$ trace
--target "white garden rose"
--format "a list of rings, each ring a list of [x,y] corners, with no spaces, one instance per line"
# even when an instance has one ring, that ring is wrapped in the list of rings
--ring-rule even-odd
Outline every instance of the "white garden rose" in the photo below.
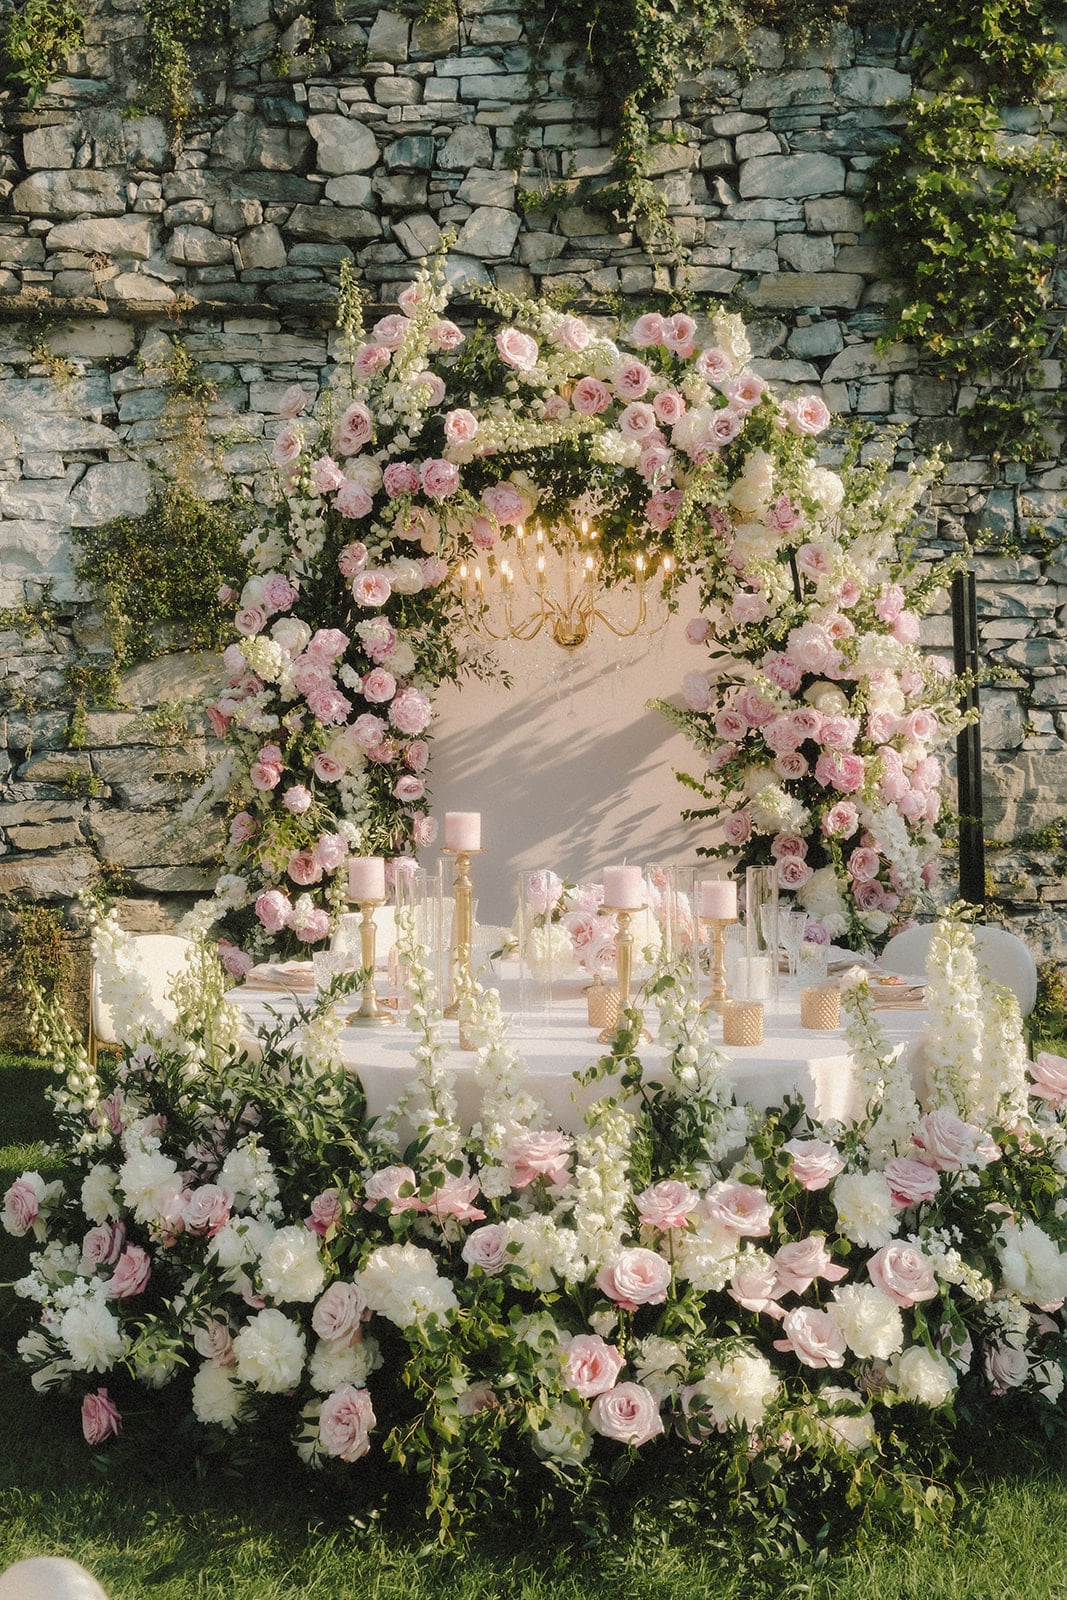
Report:
[[[438,1274],[435,1258],[430,1252],[411,1244],[382,1246],[372,1253],[355,1280],[362,1289],[369,1307],[401,1328],[409,1327],[433,1314],[443,1318],[459,1308],[451,1283]]]
[[[952,1366],[944,1357],[932,1354],[922,1345],[914,1345],[895,1357],[889,1368],[889,1378],[901,1398],[934,1407],[944,1404],[956,1388],[956,1374]]]
[[[696,1388],[706,1398],[717,1423],[725,1425],[742,1424],[752,1431],[761,1425],[767,1406],[778,1392],[779,1384],[770,1364],[764,1356],[753,1350],[742,1350],[709,1364]]]
[[[126,1343],[118,1320],[100,1301],[90,1297],[69,1308],[63,1315],[60,1325],[60,1336],[67,1347],[73,1366],[80,1371],[106,1372],[122,1358],[126,1351]]]
[[[307,1303],[316,1299],[323,1289],[325,1270],[319,1251],[319,1236],[305,1227],[289,1226],[275,1231],[260,1257],[259,1272],[264,1294],[273,1301]]]
[[[90,1222],[100,1224],[118,1217],[121,1211],[121,1204],[116,1195],[117,1174],[113,1169],[103,1164],[97,1164],[92,1167],[84,1179],[81,1190],[81,1203],[83,1211]]]
[[[890,1297],[872,1285],[860,1284],[841,1284],[834,1289],[832,1301],[826,1309],[851,1351],[861,1359],[886,1359],[902,1348],[904,1340],[904,1329],[901,1310]]]
[[[305,1339],[298,1325],[279,1310],[270,1308],[255,1315],[234,1338],[233,1345],[237,1379],[267,1393],[286,1393],[296,1388],[302,1375],[305,1355]]]
[[[347,1344],[342,1341],[318,1340],[309,1362],[308,1375],[312,1388],[321,1393],[329,1393],[347,1384],[357,1387],[365,1386],[371,1373],[383,1365],[379,1343],[370,1337]]]
[[[240,1419],[244,1401],[244,1391],[228,1370],[207,1361],[195,1374],[192,1385],[192,1407],[194,1414],[201,1423],[219,1425],[231,1432],[235,1430]]]
[[[896,1234],[900,1218],[895,1209],[889,1184],[882,1173],[844,1173],[833,1183],[832,1194],[841,1230],[852,1243],[873,1249],[888,1244]]]

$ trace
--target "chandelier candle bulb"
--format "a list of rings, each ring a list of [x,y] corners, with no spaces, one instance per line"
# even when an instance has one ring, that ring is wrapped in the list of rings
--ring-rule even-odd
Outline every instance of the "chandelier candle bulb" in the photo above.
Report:
[[[729,879],[702,881],[700,887],[700,913],[703,918],[710,920],[733,921],[737,916],[737,887],[735,882]]]
[[[446,849],[458,852],[471,852],[481,850],[481,814],[473,812],[450,812],[445,814],[444,829],[444,843]]]
[[[644,886],[641,866],[620,865],[603,868],[604,905],[614,909],[636,910],[644,907]]]
[[[360,904],[367,902],[384,901],[386,897],[385,876],[385,863],[383,858],[375,857],[357,857],[350,859],[348,867],[348,896],[351,901]]]

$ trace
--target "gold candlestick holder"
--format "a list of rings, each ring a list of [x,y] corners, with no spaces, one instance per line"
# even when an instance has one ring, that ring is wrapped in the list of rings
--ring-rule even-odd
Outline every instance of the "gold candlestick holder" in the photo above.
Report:
[[[455,856],[453,924],[450,945],[449,987],[449,1001],[443,1012],[444,1018],[455,1019],[459,1017],[462,996],[472,987],[473,905],[470,871],[471,857],[482,851],[445,847],[441,853]]]
[[[616,1023],[609,1022],[598,1035],[598,1042],[609,1043],[613,1040],[623,1020],[623,1015],[630,1005],[630,994],[632,975],[632,957],[634,938],[630,926],[633,915],[647,908],[643,906],[624,908],[602,905],[597,909],[600,915],[617,917],[617,929],[615,937],[618,1006]],[[649,1037],[642,1027],[642,1038]]]
[[[713,1011],[721,1015],[726,998],[725,957],[725,931],[728,926],[736,922],[737,918],[713,918],[699,917],[700,925],[711,928],[711,952],[710,969],[711,991],[701,1004],[700,1011]]]
[[[376,946],[376,928],[374,920],[375,909],[386,902],[381,899],[360,901],[361,921],[359,927],[361,951],[361,966],[367,975],[363,984],[360,1007],[347,1017],[348,1026],[377,1026],[395,1023],[397,1018],[380,1006],[374,979]]]

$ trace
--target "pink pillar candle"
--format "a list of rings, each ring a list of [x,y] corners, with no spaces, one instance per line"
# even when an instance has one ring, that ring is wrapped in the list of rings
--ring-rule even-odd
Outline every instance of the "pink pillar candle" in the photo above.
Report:
[[[450,812],[445,814],[444,835],[444,844],[446,849],[462,852],[477,851],[481,849],[481,814],[473,812]]]
[[[644,905],[644,886],[641,866],[620,865],[604,867],[603,874],[604,904],[609,907],[628,910],[637,909]]]
[[[728,921],[736,920],[737,914],[737,890],[736,883],[729,879],[702,881],[700,887],[700,914],[704,919]]]
[[[348,869],[349,899],[357,903],[382,900],[386,899],[385,880],[385,863],[383,858],[371,857],[356,857],[350,859]]]

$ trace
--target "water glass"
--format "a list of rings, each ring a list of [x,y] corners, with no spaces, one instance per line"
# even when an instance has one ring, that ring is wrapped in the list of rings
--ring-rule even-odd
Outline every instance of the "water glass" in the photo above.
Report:
[[[797,963],[797,976],[801,989],[821,985],[826,981],[828,966],[828,950],[827,946],[804,940],[799,948]]]
[[[809,915],[803,910],[792,909],[779,914],[779,931],[782,948],[787,957],[789,977],[793,980],[797,979],[799,956]]]

